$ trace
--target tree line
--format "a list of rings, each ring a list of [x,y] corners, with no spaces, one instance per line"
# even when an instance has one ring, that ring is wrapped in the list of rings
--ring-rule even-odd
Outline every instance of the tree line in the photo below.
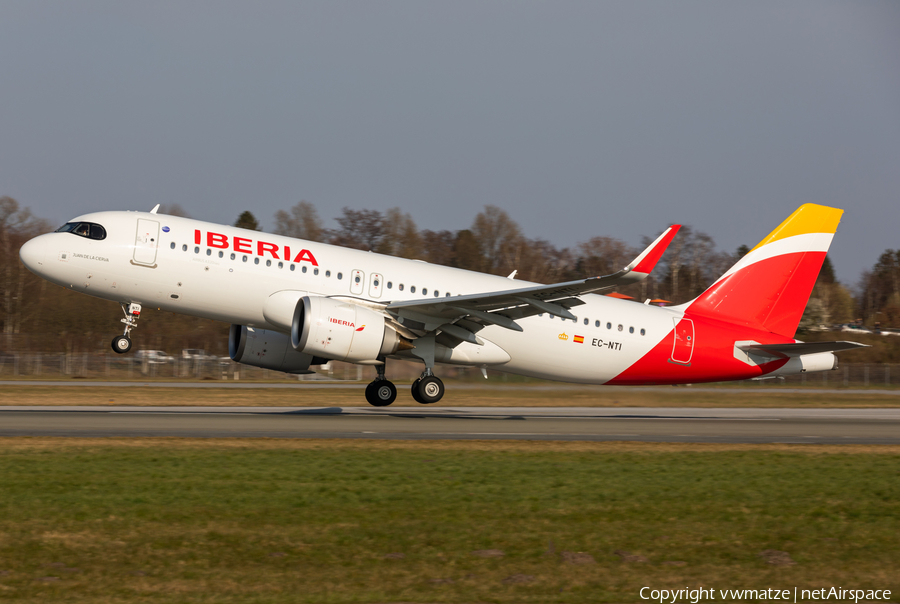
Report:
[[[420,229],[409,214],[396,207],[385,211],[344,208],[331,228],[324,225],[314,205],[303,200],[287,210],[278,210],[274,216],[277,234],[504,276],[516,272],[516,279],[549,283],[609,274],[625,266],[641,251],[614,237],[597,236],[569,247],[559,247],[544,239],[527,237],[513,218],[500,207],[487,206],[475,216],[470,226],[456,231]],[[18,248],[29,239],[54,227],[8,196],[0,200],[0,277],[3,287],[0,327],[5,350],[76,351],[106,350],[110,338],[118,332],[121,312],[116,304],[64,290],[31,274],[18,259]],[[817,325],[849,322],[859,318],[863,324],[900,328],[900,250],[886,250],[871,269],[862,275],[855,294],[835,279],[830,259],[825,261],[800,329],[814,329]],[[695,298],[749,250],[745,245],[731,253],[718,250],[711,235],[684,225],[649,279],[617,290],[640,301],[651,299],[676,304]],[[228,325],[147,309],[134,336],[141,347],[176,352],[183,348],[203,348],[212,353],[226,354]],[[259,230],[260,224],[248,210],[240,215],[234,225]],[[160,209],[160,213],[189,216],[183,208],[175,205]],[[644,237],[643,246],[654,240],[658,233]]]

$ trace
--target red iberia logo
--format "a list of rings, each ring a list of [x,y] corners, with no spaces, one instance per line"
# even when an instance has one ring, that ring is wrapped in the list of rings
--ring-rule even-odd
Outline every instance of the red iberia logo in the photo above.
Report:
[[[363,330],[367,326],[364,324],[358,328],[355,329],[356,332],[359,332]]]
[[[355,328],[355,323],[331,317],[329,317],[328,320],[331,324],[332,323],[339,325],[351,327]],[[355,331],[360,331],[366,326],[364,325]]]
[[[577,343],[583,343],[584,341],[584,337],[579,335],[575,335],[574,338],[574,342]]]

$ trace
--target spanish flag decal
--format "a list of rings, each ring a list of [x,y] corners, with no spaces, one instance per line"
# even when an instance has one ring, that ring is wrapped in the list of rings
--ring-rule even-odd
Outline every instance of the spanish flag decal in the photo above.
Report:
[[[575,335],[574,338],[574,342],[577,343],[583,343],[584,341],[584,337],[579,335]]]

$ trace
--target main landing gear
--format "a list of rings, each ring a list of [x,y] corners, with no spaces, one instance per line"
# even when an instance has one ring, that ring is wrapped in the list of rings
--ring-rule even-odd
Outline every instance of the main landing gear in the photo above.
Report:
[[[141,308],[141,304],[131,303],[126,306],[123,302],[121,305],[125,317],[120,321],[125,324],[124,334],[119,336],[114,337],[111,343],[112,350],[118,354],[123,354],[129,352],[132,347],[132,341],[129,335],[130,331],[137,326],[137,321],[140,316]]]
[[[432,373],[431,369],[426,369],[422,376],[413,382],[411,389],[412,396],[415,401],[422,404],[431,404],[436,403],[443,397],[445,390],[443,382]]]
[[[385,378],[385,359],[381,358],[382,364],[375,367],[378,373],[376,379],[367,386],[365,394],[367,401],[372,405],[378,407],[388,406],[394,402],[397,396],[397,389],[395,385]]]
[[[414,381],[411,388],[411,393],[414,400],[421,404],[430,404],[437,403],[442,397],[445,391],[443,382],[433,374],[430,368],[425,370],[421,377]],[[366,387],[366,400],[372,405],[378,407],[388,406],[394,402],[397,396],[397,389],[395,385],[385,378],[385,365],[377,366],[378,375],[375,380]]]

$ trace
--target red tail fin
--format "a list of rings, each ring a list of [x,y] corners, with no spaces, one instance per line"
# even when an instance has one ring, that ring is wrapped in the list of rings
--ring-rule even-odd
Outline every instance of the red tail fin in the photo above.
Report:
[[[687,312],[762,329],[788,337],[793,337],[796,330],[841,217],[843,210],[812,204],[807,204],[800,207],[700,296],[687,305]]]

